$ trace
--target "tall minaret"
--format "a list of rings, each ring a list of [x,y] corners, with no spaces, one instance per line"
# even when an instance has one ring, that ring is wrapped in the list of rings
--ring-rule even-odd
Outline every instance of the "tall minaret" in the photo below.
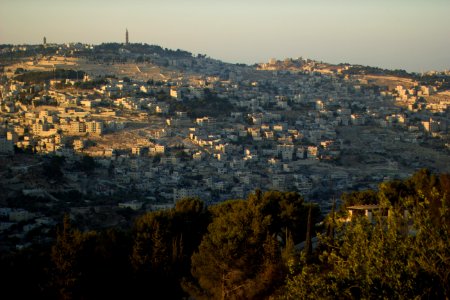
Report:
[[[45,47],[46,43],[46,38],[44,35],[43,40],[43,44]]]
[[[126,31],[126,38],[125,36],[126,40],[126,45],[130,44],[129,43],[129,34],[127,28]]]

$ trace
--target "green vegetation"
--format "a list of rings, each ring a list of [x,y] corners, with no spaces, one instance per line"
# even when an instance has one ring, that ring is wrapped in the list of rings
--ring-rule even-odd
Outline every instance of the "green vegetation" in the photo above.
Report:
[[[137,283],[136,289],[139,295],[148,294],[165,295],[168,299],[179,298],[184,294],[180,284],[182,278],[189,275],[190,267],[190,258],[198,246],[210,220],[210,213],[205,210],[201,201],[197,199],[185,199],[177,203],[173,210],[151,213],[144,215],[136,220],[133,232],[133,246],[130,260]]]
[[[218,97],[216,93],[211,91],[208,89],[204,89],[204,95],[201,99],[195,98],[190,100],[186,100],[182,102],[174,100],[169,98],[168,100],[170,104],[170,112],[181,111],[186,111],[190,117],[194,118],[207,116],[216,117],[222,117],[227,116],[236,109],[234,107],[228,100]],[[168,99],[164,98],[158,94],[157,97],[159,99]]]
[[[400,77],[411,78],[413,75],[404,70],[399,69],[395,70],[384,69],[376,67],[368,66],[357,65],[353,65],[347,70],[345,70],[341,73],[351,75],[380,75],[395,76]],[[347,65],[345,64],[339,64],[342,65]]]
[[[424,170],[417,173],[409,180],[385,183],[381,184],[378,192],[353,193],[347,196],[345,205],[370,203],[375,197],[382,209],[389,209],[389,216],[378,215],[371,224],[365,217],[359,217],[349,223],[336,222],[332,215],[328,217],[328,225],[334,227],[336,233],[321,236],[321,244],[314,254],[314,260],[310,262],[301,262],[288,278],[286,288],[282,294],[284,299],[309,299],[340,298],[361,299],[378,298],[401,299],[448,299],[450,295],[450,230],[449,223],[450,211],[448,206],[450,202],[450,175],[435,176]]]
[[[24,51],[11,51],[11,47],[12,48],[16,47],[16,45],[6,44],[2,44],[0,47],[0,59],[2,63],[6,62],[8,59],[10,63],[11,62],[15,61],[19,62],[23,58],[31,57],[36,56],[37,53],[44,55],[44,56],[57,54],[58,48],[60,47],[46,45],[48,46],[44,47],[43,45],[24,45],[27,49]]]
[[[256,191],[245,200],[231,200],[206,208],[200,199],[182,199],[173,209],[146,213],[135,220],[133,227],[126,231],[114,229],[82,232],[74,227],[67,216],[55,234],[56,240],[49,246],[35,246],[12,253],[4,253],[0,258],[0,278],[4,284],[4,293],[13,293],[17,298],[76,299],[122,298],[133,299],[145,297],[171,299],[179,299],[191,296],[197,299],[361,299],[378,298],[401,299],[448,299],[450,295],[450,174],[434,175],[423,169],[408,180],[382,183],[377,191],[354,192],[344,195],[340,211],[333,210],[321,223],[322,227],[312,226],[322,220],[318,208],[305,202],[297,193],[271,191],[267,192]],[[371,203],[379,206],[372,221],[362,215],[347,222],[346,206]],[[315,234],[319,240],[313,244]]]
[[[288,266],[283,261],[282,252],[286,252],[288,241],[279,242],[278,237],[292,239],[291,233],[297,231],[302,235],[306,235],[306,221],[301,217],[308,210],[301,197],[295,193],[268,192],[263,194],[258,191],[246,200],[238,200],[228,201],[211,208],[213,219],[197,250],[192,257],[192,273],[194,280],[185,284],[186,289],[198,299],[256,299],[268,297],[282,282]]]
[[[126,45],[119,43],[103,43],[94,47],[94,52],[117,52],[121,49],[124,48],[130,51],[135,54],[156,54],[160,56],[164,56],[182,58],[188,58],[192,57],[192,53],[178,49],[177,50],[173,50],[165,48],[155,45],[150,45],[143,43],[133,43]]]
[[[421,85],[433,85],[437,87],[439,91],[444,91],[450,89],[450,77],[449,75],[441,74],[435,74],[433,75],[426,75],[422,76],[416,75],[415,79],[420,82]]]
[[[84,172],[88,174],[92,174],[92,173],[96,167],[96,164],[94,159],[93,158],[93,157],[87,155],[83,155],[81,159],[74,164],[74,169],[77,170]]]
[[[97,79],[89,81],[81,82],[77,82],[75,83],[75,87],[82,89],[91,90],[89,89],[99,88],[103,85],[104,85],[108,84],[108,80],[105,78],[99,78],[101,79]]]
[[[408,73],[407,71],[398,69],[394,70],[384,69],[376,67],[356,65],[340,64],[341,65],[346,65],[350,67],[342,72],[343,74],[354,75],[375,75],[394,76],[398,77],[409,78],[418,81],[422,85],[433,85],[439,88],[437,90],[446,90],[450,88],[450,76],[443,74],[427,74],[423,75],[416,73]]]
[[[47,178],[51,180],[52,179],[58,181],[62,181],[64,175],[61,169],[63,166],[65,162],[65,157],[54,156],[52,157],[51,157],[44,163],[43,168],[43,175]]]
[[[86,72],[80,71],[69,70],[61,69],[56,69],[52,71],[33,71],[25,73],[15,76],[16,80],[29,83],[39,83],[51,80],[56,80],[71,79],[73,80],[78,79],[82,80]]]

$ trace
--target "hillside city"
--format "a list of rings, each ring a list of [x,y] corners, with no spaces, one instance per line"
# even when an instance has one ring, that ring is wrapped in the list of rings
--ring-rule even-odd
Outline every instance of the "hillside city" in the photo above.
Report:
[[[0,188],[0,246],[21,248],[30,243],[46,242],[63,214],[67,213],[83,228],[99,228],[129,224],[131,216],[139,212],[171,208],[180,198],[199,197],[208,205],[228,199],[242,199],[255,190],[296,191],[310,201],[318,204],[323,214],[330,211],[333,201],[346,191],[375,189],[380,182],[407,178],[423,167],[437,173],[450,173],[450,109],[450,72],[434,72],[417,74],[346,64],[334,65],[302,58],[280,60],[272,59],[265,63],[250,65],[226,63],[204,55],[143,44],[115,43],[97,45],[81,44],[50,44],[45,41],[40,45],[0,45]]]

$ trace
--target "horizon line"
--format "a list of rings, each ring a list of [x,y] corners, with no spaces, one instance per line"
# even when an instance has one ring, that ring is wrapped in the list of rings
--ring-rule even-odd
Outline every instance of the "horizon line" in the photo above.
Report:
[[[90,43],[77,41],[77,42],[71,41],[73,42],[56,42],[52,43],[47,42],[45,45],[49,46],[53,45],[78,44],[95,46],[105,44],[119,44],[125,46],[136,44],[142,45],[155,46],[162,48],[164,50],[170,50],[174,51],[178,50],[188,52],[194,57],[196,56],[193,54],[202,55],[207,55],[207,58],[218,60],[225,63],[236,64],[242,64],[250,66],[255,65],[266,63],[271,59],[276,59],[277,61],[281,61],[287,59],[295,59],[302,58],[302,56],[296,57],[286,57],[282,58],[272,57],[268,58],[267,61],[260,62],[248,63],[226,61],[222,59],[212,57],[205,53],[195,53],[185,49],[177,48],[177,49],[165,47],[161,45],[156,44],[152,44],[145,42],[128,42],[128,44],[125,42],[118,42],[112,41],[108,42]],[[344,62],[335,63],[327,62],[322,59],[305,58],[313,61],[330,65],[341,65],[358,66],[367,67],[378,68],[382,70],[397,71],[404,71],[410,74],[421,74],[431,72],[435,72],[446,73],[449,69],[445,68],[440,70],[433,69],[417,71],[407,71],[406,69],[396,68],[388,68],[377,66],[358,63],[354,63]],[[21,43],[17,44],[9,43],[0,43],[0,46],[44,46],[44,43]],[[44,35],[43,38],[47,38]]]

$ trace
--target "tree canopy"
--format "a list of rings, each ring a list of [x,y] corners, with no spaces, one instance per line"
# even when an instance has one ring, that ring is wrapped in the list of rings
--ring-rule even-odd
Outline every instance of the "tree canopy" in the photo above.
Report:
[[[304,262],[288,277],[286,288],[282,294],[284,299],[360,298],[427,299],[448,299],[450,295],[450,237],[449,182],[450,178],[448,174],[434,175],[424,169],[407,180],[381,183],[378,191],[368,191],[352,193],[346,200],[346,204],[363,204],[374,201],[382,208],[389,210],[389,215],[378,214],[373,222],[362,216],[350,222],[336,222],[336,232],[332,237],[323,235],[321,239],[321,245],[315,252],[315,261],[308,263]]]
[[[331,213],[323,219],[317,206],[307,202],[297,193],[273,191],[254,191],[247,199],[231,200],[207,207],[197,198],[180,199],[172,209],[146,213],[136,218],[132,227],[125,231],[114,228],[94,231],[80,231],[67,215],[55,231],[55,239],[50,246],[38,245],[12,253],[0,253],[0,277],[5,284],[4,293],[13,293],[21,298],[39,297],[49,299],[83,299],[120,298],[135,299],[143,296],[172,299],[192,297],[196,299],[323,299],[333,298],[450,299],[450,174],[435,175],[426,170],[421,170],[408,179],[381,183],[378,189],[350,193],[343,196],[342,212],[350,205],[363,204],[377,204],[372,221],[363,215],[348,219],[337,213],[334,205]],[[319,222],[326,226],[313,226]]]

